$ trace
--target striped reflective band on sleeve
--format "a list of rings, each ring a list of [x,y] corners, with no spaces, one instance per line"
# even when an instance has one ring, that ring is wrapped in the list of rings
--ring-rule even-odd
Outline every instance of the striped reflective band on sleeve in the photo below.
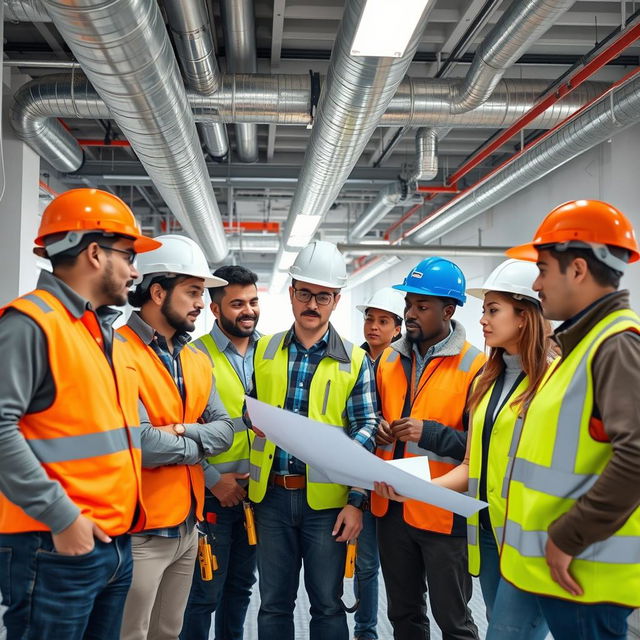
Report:
[[[38,459],[43,463],[52,463],[83,459],[107,455],[130,449],[127,431],[131,434],[131,441],[134,448],[140,448],[140,427],[123,427],[113,430],[82,435],[70,436],[46,439],[27,439],[26,441]]]

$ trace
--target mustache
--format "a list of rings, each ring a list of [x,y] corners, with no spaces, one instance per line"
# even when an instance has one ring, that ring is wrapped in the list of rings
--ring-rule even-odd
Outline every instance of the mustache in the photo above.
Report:
[[[410,328],[408,327],[420,328],[420,327],[417,323],[411,322],[406,322],[405,320],[405,327]]]
[[[134,280],[132,279],[126,282],[126,288],[131,288],[133,286],[134,282]]]
[[[201,312],[199,311],[201,310],[195,310],[191,312],[187,315],[191,316],[196,315],[194,316],[199,316]]]
[[[236,322],[246,321],[246,320],[255,322],[257,319],[257,317],[255,316],[244,315],[239,317],[236,320]]]
[[[316,317],[320,318],[320,314],[312,310],[303,311],[301,315],[305,316]]]

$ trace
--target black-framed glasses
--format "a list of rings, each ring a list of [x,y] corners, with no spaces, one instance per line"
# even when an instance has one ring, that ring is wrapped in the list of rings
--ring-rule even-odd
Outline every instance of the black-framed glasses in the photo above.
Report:
[[[320,292],[315,294],[305,289],[298,289],[294,288],[294,295],[297,300],[304,303],[308,303],[313,298],[315,298],[317,304],[324,306],[329,305],[334,299],[336,293],[324,292]]]
[[[126,259],[129,264],[134,264],[137,254],[133,249],[129,249],[125,250],[109,246],[98,244],[98,246],[104,250],[117,252],[125,255]]]

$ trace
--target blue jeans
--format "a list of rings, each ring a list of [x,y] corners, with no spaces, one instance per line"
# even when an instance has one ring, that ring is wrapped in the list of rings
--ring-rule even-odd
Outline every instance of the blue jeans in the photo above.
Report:
[[[7,640],[118,640],[126,596],[131,582],[132,570],[130,539],[128,535],[116,536],[109,545],[95,539],[95,548],[91,552],[77,556],[63,555],[55,552],[50,532],[32,532],[17,534],[0,534],[0,587],[3,603],[8,608],[4,615],[4,623],[7,629]]]
[[[376,518],[367,510],[363,515],[363,529],[358,539],[356,562],[356,570],[354,578],[354,597],[360,601],[355,614],[355,628],[354,635],[358,638],[377,639],[378,581],[378,574],[380,565],[376,533]]]
[[[346,615],[342,606],[343,582],[346,544],[336,542],[331,533],[340,509],[313,510],[307,505],[306,490],[289,490],[276,486],[269,486],[262,502],[255,505],[258,545],[257,559],[261,600],[258,618],[258,640],[294,640],[294,623],[293,616],[301,566],[304,560],[304,575],[306,591],[309,597],[311,618],[308,637],[312,640],[349,640]]]
[[[202,581],[200,574],[199,564],[196,563],[193,580],[180,636],[180,640],[208,640],[212,614],[215,610],[215,639],[220,640],[242,640],[244,623],[253,585],[255,583],[256,555],[255,547],[248,545],[243,508],[242,504],[232,507],[222,507],[217,499],[207,491],[205,502],[205,513],[216,513],[216,525],[202,523],[201,528],[209,527],[216,539],[212,550],[218,561],[218,568],[212,581]]]
[[[555,640],[624,640],[627,636],[627,619],[634,609],[612,604],[585,604],[543,596],[538,596],[538,600],[553,636]]]
[[[479,577],[489,623],[486,640],[543,640],[549,632],[536,596],[518,589],[502,578],[499,569],[499,555],[493,532],[480,528],[480,547],[481,561]]]

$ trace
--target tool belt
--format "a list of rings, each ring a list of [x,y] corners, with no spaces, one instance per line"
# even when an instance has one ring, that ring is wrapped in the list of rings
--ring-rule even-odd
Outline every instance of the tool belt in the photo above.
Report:
[[[269,484],[281,487],[290,490],[297,490],[305,488],[306,484],[306,479],[305,475],[297,474],[293,474],[281,475],[272,473],[269,478]]]

